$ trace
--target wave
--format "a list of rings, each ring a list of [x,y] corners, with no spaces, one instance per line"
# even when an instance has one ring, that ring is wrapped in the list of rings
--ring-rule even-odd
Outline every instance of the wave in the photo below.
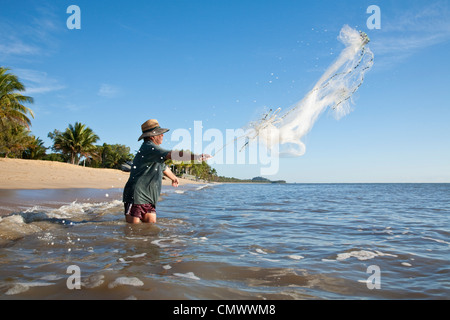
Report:
[[[40,206],[35,206],[22,212],[16,212],[6,216],[0,217],[0,244],[4,245],[9,242],[43,231],[47,232],[59,226],[67,226],[95,221],[112,209],[116,209],[123,204],[118,200],[114,200],[109,202],[93,203],[79,203],[75,201],[55,209],[48,208]]]

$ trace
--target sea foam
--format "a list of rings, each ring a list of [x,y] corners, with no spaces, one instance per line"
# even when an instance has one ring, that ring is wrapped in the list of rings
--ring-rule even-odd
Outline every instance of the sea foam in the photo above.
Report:
[[[116,279],[112,283],[108,284],[108,288],[112,289],[118,286],[124,285],[133,286],[143,286],[144,284],[141,280],[136,277],[120,277]]]

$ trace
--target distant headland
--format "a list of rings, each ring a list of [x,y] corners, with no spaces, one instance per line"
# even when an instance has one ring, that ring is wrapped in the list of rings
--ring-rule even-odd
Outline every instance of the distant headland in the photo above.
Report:
[[[262,177],[255,177],[251,179],[240,179],[232,177],[225,177],[221,176],[216,178],[214,181],[217,182],[223,182],[242,183],[265,183],[282,184],[287,182],[284,180],[272,180]]]

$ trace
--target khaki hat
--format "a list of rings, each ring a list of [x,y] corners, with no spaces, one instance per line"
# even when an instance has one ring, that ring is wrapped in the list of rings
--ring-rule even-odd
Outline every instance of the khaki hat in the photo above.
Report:
[[[138,140],[139,141],[146,137],[157,136],[162,134],[170,130],[170,129],[161,128],[159,125],[158,121],[155,119],[150,119],[141,125],[142,133]]]

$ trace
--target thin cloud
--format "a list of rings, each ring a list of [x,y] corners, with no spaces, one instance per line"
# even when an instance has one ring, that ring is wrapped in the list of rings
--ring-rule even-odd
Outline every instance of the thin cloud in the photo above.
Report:
[[[46,72],[28,69],[15,69],[14,72],[18,76],[21,81],[23,81],[26,87],[26,94],[38,94],[47,93],[60,90],[66,88],[56,79],[48,76]]]
[[[419,51],[429,47],[450,41],[450,21],[448,18],[450,11],[449,5],[445,2],[436,2],[434,3],[428,3],[426,7],[411,9],[403,12],[397,16],[393,17],[382,15],[382,29],[373,31],[373,40],[370,46],[376,57],[381,59],[376,64],[390,65],[400,63]]]
[[[115,97],[119,94],[120,90],[116,87],[108,84],[101,84],[99,91],[98,90],[98,95],[102,97],[110,98],[114,98]]]
[[[0,59],[4,61],[15,59],[27,58],[38,56],[47,56],[52,54],[59,47],[55,35],[64,30],[57,27],[60,19],[55,13],[55,9],[40,3],[35,9],[34,17],[24,24],[21,19],[12,20],[9,16],[7,12],[2,12],[3,15],[0,21]]]
[[[25,44],[19,39],[14,37],[9,37],[8,41],[2,40],[3,44],[0,43],[0,57],[4,57],[12,55],[34,55],[38,54],[41,50],[36,46]],[[4,44],[5,42],[9,44]]]
[[[415,35],[406,35],[402,38],[392,37],[388,37],[384,38],[377,42],[372,46],[373,50],[382,55],[385,54],[403,54],[401,53],[411,54],[418,50],[419,50],[450,40],[450,35],[444,37],[444,35],[440,34],[425,34],[421,35],[417,34]]]

